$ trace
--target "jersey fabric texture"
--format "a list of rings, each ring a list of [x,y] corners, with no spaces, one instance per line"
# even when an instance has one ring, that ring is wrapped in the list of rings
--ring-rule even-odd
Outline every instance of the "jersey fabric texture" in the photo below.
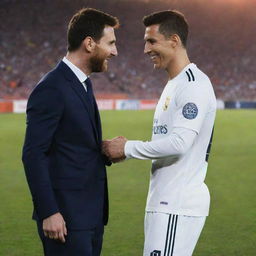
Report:
[[[146,211],[152,211],[172,214],[192,216],[207,216],[209,212],[210,197],[208,189],[204,182],[206,175],[208,163],[208,155],[210,147],[216,111],[216,98],[209,78],[192,63],[190,63],[174,78],[168,81],[158,102],[154,115],[153,126],[152,141],[148,142],[134,141],[128,141],[125,146],[125,153],[127,158],[153,159],[151,173],[149,191],[147,200]],[[176,144],[181,144],[187,141],[186,137],[193,138],[185,151],[179,154],[171,152],[168,156],[165,151],[166,148],[176,148]],[[162,153],[159,148],[163,149]]]

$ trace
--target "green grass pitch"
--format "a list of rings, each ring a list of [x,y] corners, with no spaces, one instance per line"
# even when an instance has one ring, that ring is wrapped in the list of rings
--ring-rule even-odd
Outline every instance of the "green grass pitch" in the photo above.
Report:
[[[256,170],[255,164],[256,148],[256,110],[224,110],[217,113],[213,145],[209,161],[209,167],[206,182],[209,187],[212,196],[210,216],[207,220],[206,224],[195,251],[194,256],[256,256]],[[37,256],[42,255],[41,246],[36,231],[35,223],[31,219],[32,204],[25,178],[21,160],[21,152],[25,127],[25,114],[0,114],[0,256]],[[129,160],[120,164],[116,164],[108,169],[110,197],[110,220],[105,232],[103,251],[102,256],[141,256],[143,245],[143,227],[144,211],[149,179],[150,161]],[[111,138],[118,135],[123,135],[130,139],[150,140],[151,132],[153,111],[102,111],[102,118],[104,138]]]

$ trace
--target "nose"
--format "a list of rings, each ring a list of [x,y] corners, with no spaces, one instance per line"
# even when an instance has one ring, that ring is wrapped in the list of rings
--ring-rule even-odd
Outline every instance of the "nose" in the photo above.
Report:
[[[150,52],[151,51],[149,46],[147,42],[146,41],[144,48],[144,54],[149,54]]]
[[[113,56],[117,56],[118,54],[116,46],[114,46],[111,52],[112,57]]]

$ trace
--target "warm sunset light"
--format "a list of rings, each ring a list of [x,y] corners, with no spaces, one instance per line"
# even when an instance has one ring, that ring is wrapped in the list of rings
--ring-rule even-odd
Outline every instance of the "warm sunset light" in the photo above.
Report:
[[[209,1],[211,0],[208,0],[204,1],[205,3],[210,2],[216,2],[222,4],[229,3],[239,5],[252,4],[250,3],[256,2],[255,0],[224,0],[226,1],[220,0],[215,0]]]
[[[219,4],[223,4],[223,5],[227,4],[244,5],[254,3],[256,2],[256,0],[221,0],[191,0],[190,3],[204,3],[208,5],[217,3]],[[153,2],[163,2],[173,4],[180,4],[185,3],[188,1],[186,0],[157,0]],[[153,1],[151,0],[140,0],[143,2],[147,3],[151,3]]]

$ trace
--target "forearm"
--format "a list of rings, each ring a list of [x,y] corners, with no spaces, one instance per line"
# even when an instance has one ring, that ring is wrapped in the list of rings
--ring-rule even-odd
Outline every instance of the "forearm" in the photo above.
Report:
[[[27,151],[23,153],[23,163],[27,180],[29,186],[33,201],[34,206],[39,219],[43,219],[59,211],[53,190],[48,170],[48,162],[47,158],[44,153],[40,154],[39,152],[31,152]]]
[[[175,128],[171,134],[167,137],[162,139],[146,142],[140,141],[127,141],[125,147],[125,154],[127,159],[131,158],[142,159],[157,159],[164,158],[170,156],[174,156],[179,157],[185,153],[189,149],[193,143],[195,139],[197,134],[195,131],[183,128]]]

